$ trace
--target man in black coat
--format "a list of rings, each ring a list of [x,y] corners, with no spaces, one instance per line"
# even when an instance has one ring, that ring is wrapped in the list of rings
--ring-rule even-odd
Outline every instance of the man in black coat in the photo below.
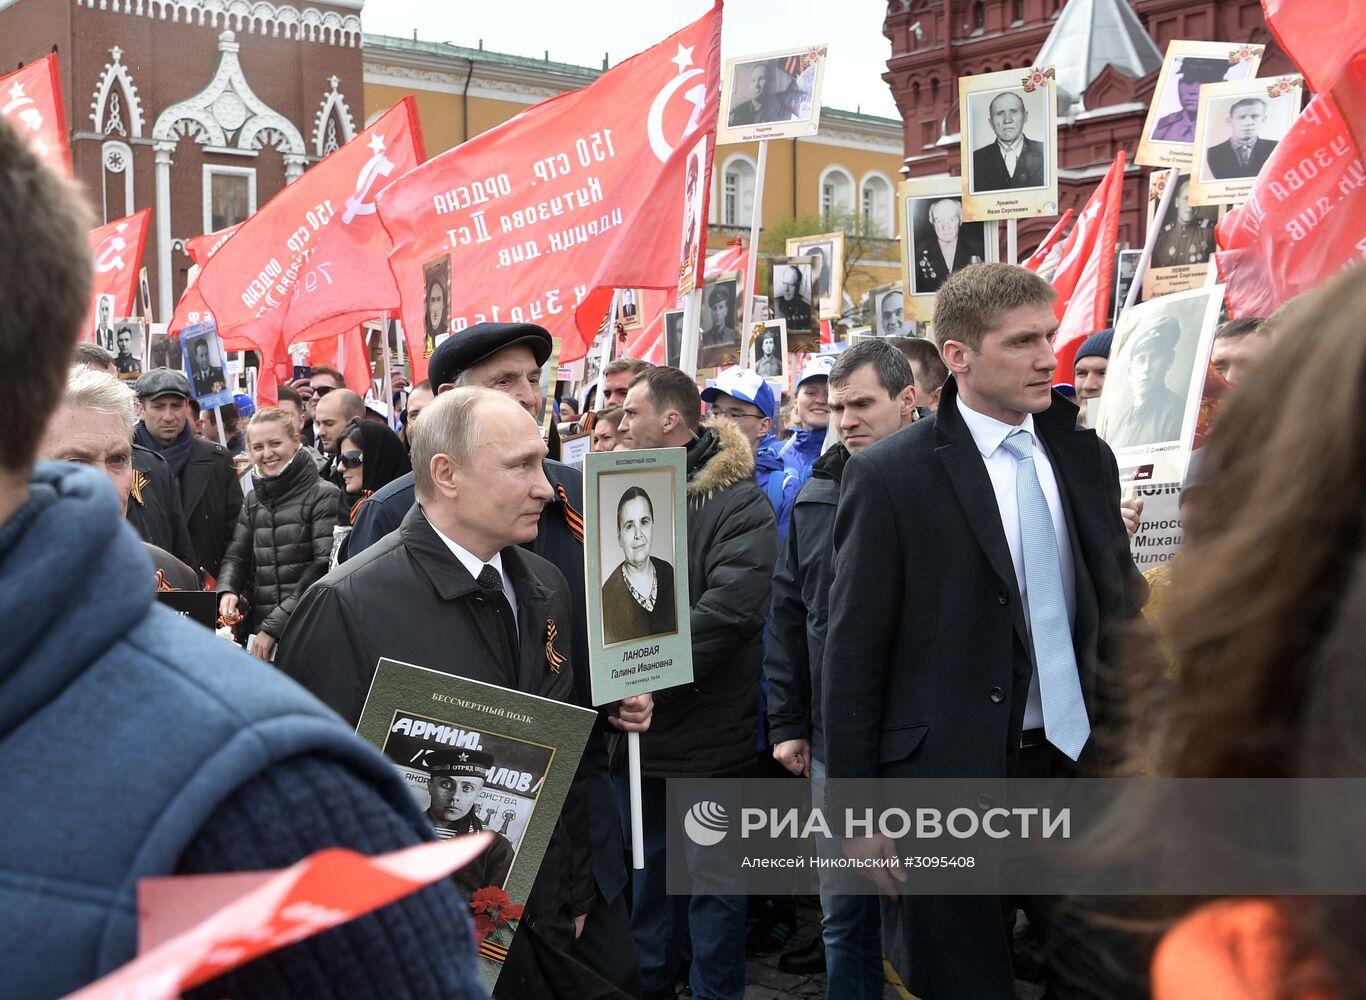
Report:
[[[1044,143],[1024,136],[1024,129],[1028,116],[1023,99],[1017,92],[1009,91],[997,95],[989,104],[990,124],[995,137],[994,141],[973,151],[973,167],[972,192],[981,193],[1044,186],[1046,176]]]
[[[646,995],[659,995],[673,987],[684,933],[665,888],[665,779],[672,777],[740,776],[752,765],[756,744],[762,633],[779,546],[773,506],[754,480],[755,447],[730,420],[701,423],[701,401],[693,379],[677,368],[655,367],[638,372],[629,387],[619,432],[631,449],[684,446],[687,450],[687,548],[693,683],[655,694],[657,708],[649,731],[641,737],[645,869],[635,874],[632,924]],[[691,983],[694,996],[741,998],[745,987],[745,896],[694,895],[686,902],[692,952]]]
[[[543,507],[553,493],[540,468],[546,449],[534,420],[504,394],[468,387],[441,396],[424,414],[413,448],[418,500],[399,529],[307,590],[287,624],[275,663],[354,726],[358,722],[379,659],[386,657],[551,699],[574,703],[576,665],[570,656],[553,663],[547,649],[550,633],[565,634],[573,617],[565,578],[552,564],[521,547],[536,535]],[[542,943],[558,950],[569,950],[595,900],[583,780],[577,777],[540,869],[528,908],[528,923]]]
[[[1211,175],[1220,180],[1256,177],[1277,145],[1275,141],[1261,138],[1259,133],[1267,118],[1268,102],[1261,97],[1247,97],[1235,101],[1231,106],[1227,116],[1230,138],[1206,150],[1206,162]]]
[[[1115,458],[1092,430],[1076,427],[1076,406],[1050,389],[1056,361],[1050,342],[1057,327],[1051,286],[1023,268],[987,262],[951,276],[938,293],[933,328],[950,373],[936,414],[874,445],[846,466],[835,528],[836,557],[821,691],[828,771],[830,778],[1048,777],[1100,772],[1104,757],[1095,735],[1103,729],[1100,663],[1114,663],[1114,633],[1137,615],[1147,591],[1129,553]],[[871,877],[883,892],[884,947],[909,989],[927,1000],[993,1000],[1014,995],[1010,940],[1001,899],[982,896],[904,896],[889,870],[874,869]],[[850,856],[885,857],[897,851],[896,843],[876,835],[843,843]],[[1045,899],[1019,899],[1035,927],[1055,927],[1057,914]]]
[[[135,443],[132,450],[133,485],[126,518],[144,541],[170,553],[188,566],[193,566],[196,560],[179,494],[168,463],[156,452]]]
[[[621,824],[617,821],[615,794],[608,771],[609,743],[616,732],[648,729],[653,701],[648,693],[600,708],[600,718],[579,766],[587,781],[597,896],[595,907],[574,947],[575,956],[628,992],[638,992],[639,976],[631,952],[624,893],[627,880]],[[429,360],[429,380],[439,396],[458,386],[483,386],[509,395],[535,419],[539,413],[541,372],[554,344],[547,330],[533,324],[477,324],[440,344]],[[578,705],[591,708],[588,659],[581,474],[571,467],[548,459],[541,464],[553,493],[541,516],[539,530],[525,548],[552,563],[569,583],[574,624],[570,634],[572,660],[581,666],[574,675]],[[361,505],[347,546],[346,561],[352,561],[399,527],[414,504],[414,475],[410,472],[383,487]]]
[[[829,613],[829,590],[834,572],[834,522],[844,470],[849,458],[913,422],[917,393],[910,365],[900,350],[885,340],[864,340],[840,354],[829,375],[829,406],[840,441],[814,462],[811,477],[797,495],[773,587],[773,598],[763,670],[768,683],[767,713],[774,758],[793,775],[824,779],[826,769],[820,695],[823,657]],[[857,969],[854,991],[873,997],[882,991],[883,975],[877,897],[830,893],[822,893],[823,935],[807,950],[784,953],[779,962],[782,971],[801,972],[826,971],[833,982]]]
[[[134,442],[160,454],[166,461],[177,482],[195,561],[193,567],[205,581],[218,575],[220,563],[234,529],[244,497],[229,453],[220,445],[195,437],[189,424],[190,382],[182,372],[161,368],[144,373],[135,384],[141,418],[134,434]]]

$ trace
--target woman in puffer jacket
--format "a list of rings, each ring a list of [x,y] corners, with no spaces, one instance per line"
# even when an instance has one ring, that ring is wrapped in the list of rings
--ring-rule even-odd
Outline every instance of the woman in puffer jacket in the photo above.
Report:
[[[265,407],[253,416],[247,428],[248,449],[254,465],[254,490],[246,496],[233,537],[225,553],[216,586],[220,615],[234,615],[244,598],[249,604],[249,651],[269,661],[300,594],[300,580],[316,563],[326,570],[340,495],[337,487],[321,479],[314,460],[302,447],[294,421],[283,410]]]

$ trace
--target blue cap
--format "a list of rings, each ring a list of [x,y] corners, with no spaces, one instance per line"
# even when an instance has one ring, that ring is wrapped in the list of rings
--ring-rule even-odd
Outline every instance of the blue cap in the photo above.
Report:
[[[233,396],[233,401],[241,418],[249,418],[255,413],[256,409],[255,403],[250,396],[243,393],[238,393]]]
[[[777,404],[772,390],[765,379],[752,370],[736,366],[731,366],[721,371],[713,382],[700,392],[701,399],[708,403],[714,402],[718,396],[723,394],[756,406],[770,420],[776,420]]]

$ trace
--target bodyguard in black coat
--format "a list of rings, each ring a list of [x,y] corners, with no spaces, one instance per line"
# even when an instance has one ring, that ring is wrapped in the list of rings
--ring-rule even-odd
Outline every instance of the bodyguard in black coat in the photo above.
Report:
[[[1105,723],[1101,663],[1114,663],[1114,632],[1137,615],[1147,591],[1128,551],[1115,459],[1093,431],[1076,426],[1077,408],[1049,387],[1056,362],[1049,342],[1056,327],[1048,285],[1009,265],[982,263],[952,276],[939,294],[934,325],[951,372],[936,415],[887,438],[848,462],[835,524],[836,565],[824,666],[823,703],[829,777],[947,778],[1098,773],[1102,764],[1095,736]],[[984,456],[960,405],[960,387],[970,391],[978,412],[1029,431],[1047,455],[1060,497],[1075,592],[1071,639],[1092,735],[1075,764],[1033,730],[1022,748],[1022,732],[1034,662],[1033,642],[1001,511],[1018,518],[1013,488],[999,502],[988,462],[1010,457],[1002,444]],[[1014,995],[1010,940],[997,897],[903,897],[883,900],[884,948],[911,992],[928,1000],[993,1000]],[[970,303],[994,300],[1004,305],[974,323],[983,338],[975,350],[953,335],[975,316]],[[892,842],[845,842],[846,849],[881,854]],[[890,877],[879,871],[883,891],[896,893]]]
[[[178,490],[167,462],[157,453],[140,445],[133,445],[134,482],[126,517],[144,541],[165,551],[187,566],[191,566],[196,562]]]

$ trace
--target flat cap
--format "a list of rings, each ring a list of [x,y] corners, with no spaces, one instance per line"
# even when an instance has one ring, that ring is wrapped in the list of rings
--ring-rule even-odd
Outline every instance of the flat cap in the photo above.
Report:
[[[427,770],[433,777],[444,776],[469,776],[484,779],[494,765],[493,756],[484,751],[461,749],[441,749],[431,751],[426,755],[425,764]]]
[[[463,372],[507,347],[517,344],[524,344],[530,348],[538,365],[544,365],[552,352],[553,342],[548,330],[533,324],[479,323],[449,337],[440,344],[430,358],[428,372],[429,379],[434,389],[453,382]]]
[[[1174,351],[1181,335],[1180,325],[1174,317],[1162,315],[1134,336],[1130,354],[1137,354],[1140,350],[1151,349]]]
[[[151,399],[166,395],[177,395],[187,399],[193,396],[190,383],[184,372],[162,367],[145,372],[137,379],[133,387],[138,399]]]

